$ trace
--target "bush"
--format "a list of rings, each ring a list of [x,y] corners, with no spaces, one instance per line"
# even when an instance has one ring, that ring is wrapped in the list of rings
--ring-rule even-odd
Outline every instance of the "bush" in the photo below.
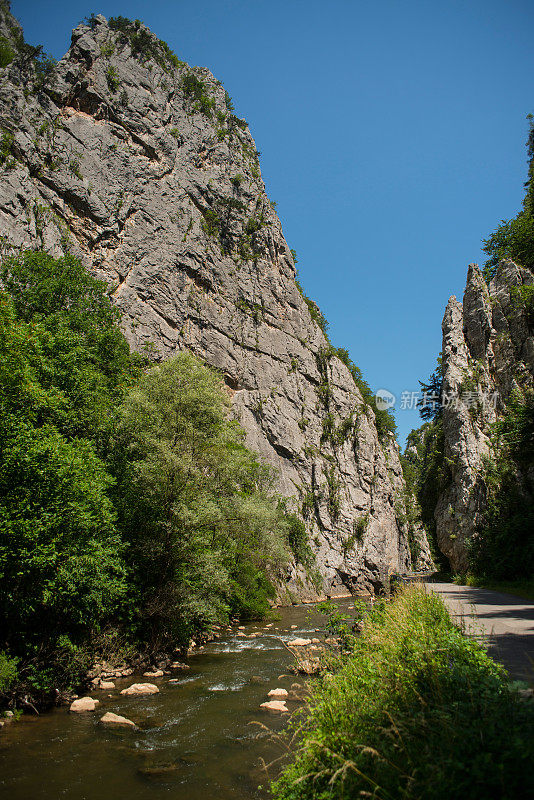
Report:
[[[119,76],[117,70],[114,66],[109,66],[106,71],[106,78],[108,87],[112,93],[118,90],[120,83]]]
[[[534,754],[534,708],[532,702],[525,703],[509,690],[505,671],[487,656],[480,644],[454,626],[442,601],[418,587],[410,587],[388,603],[382,602],[364,617],[361,631],[347,660],[330,662],[330,672],[314,684],[306,716],[297,718],[302,727],[294,761],[274,784],[271,791],[278,800],[338,800],[342,798],[371,797],[384,800],[436,800],[528,797],[534,792],[534,775],[531,765]]]
[[[12,48],[8,40],[3,37],[0,37],[0,68],[4,68],[12,62],[15,57],[15,52]]]
[[[160,40],[147,29],[143,27],[139,20],[134,21],[121,16],[109,18],[109,27],[118,34],[119,41],[130,46],[133,56],[138,58],[143,62],[154,60],[166,73],[175,68],[181,68],[186,66],[184,62],[180,61],[165,41]],[[94,28],[94,18],[87,21],[90,26]]]
[[[499,262],[504,259],[511,259],[530,269],[534,269],[534,126],[533,117],[529,114],[527,118],[530,126],[527,147],[529,165],[528,178],[525,184],[526,191],[523,203],[523,210],[518,213],[516,217],[508,221],[504,220],[496,230],[484,243],[484,251],[490,256],[486,262],[484,273],[488,281],[495,275]]]
[[[10,657],[4,652],[0,651],[0,694],[7,693],[16,681],[18,676],[17,666],[18,660]]]
[[[522,211],[514,219],[507,221],[503,220],[501,224],[484,243],[484,251],[490,256],[485,265],[485,273],[487,280],[494,276],[499,262],[505,259],[510,259],[530,269],[534,269],[534,217],[529,213]]]
[[[492,457],[486,460],[483,476],[486,488],[486,510],[477,532],[468,545],[470,568],[475,575],[490,579],[505,580],[531,579],[534,574],[534,539],[531,534],[534,529],[534,483],[530,471],[534,458],[534,396],[532,392],[522,395],[517,391],[509,398],[502,418],[492,427]]]
[[[215,102],[207,94],[205,83],[197,78],[191,71],[182,78],[182,88],[184,95],[192,101],[194,110],[200,111],[208,117],[211,118]]]

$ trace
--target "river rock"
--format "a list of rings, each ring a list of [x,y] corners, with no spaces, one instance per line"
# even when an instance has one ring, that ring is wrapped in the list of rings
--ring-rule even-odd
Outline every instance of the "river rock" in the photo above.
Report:
[[[283,699],[287,698],[289,693],[286,689],[282,688],[276,688],[268,691],[268,696],[275,699]]]
[[[76,713],[94,712],[99,702],[97,699],[90,697],[83,697],[75,700],[71,703],[69,711]]]
[[[301,647],[308,646],[312,643],[310,639],[300,638],[296,638],[291,640],[287,641],[288,646],[295,647]]]
[[[143,673],[144,678],[145,677],[150,677],[154,678],[161,677],[165,674],[163,669],[157,669],[157,670],[151,671],[147,671]]]
[[[288,712],[289,709],[287,708],[286,703],[282,700],[274,700],[270,701],[266,701],[259,706],[267,711],[279,713]]]
[[[104,725],[116,727],[127,727],[133,729],[137,729],[137,725],[129,719],[111,712],[106,712],[100,721]]]
[[[175,670],[189,670],[190,666],[189,665],[182,662],[174,662],[170,664],[170,669]]]
[[[136,683],[122,690],[121,690],[120,694],[126,696],[142,696],[154,694],[159,693],[159,689],[156,685],[149,683]]]

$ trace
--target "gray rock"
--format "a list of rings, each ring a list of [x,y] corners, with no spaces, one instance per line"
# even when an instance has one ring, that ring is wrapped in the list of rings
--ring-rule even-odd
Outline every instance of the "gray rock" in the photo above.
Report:
[[[254,142],[246,123],[228,112],[224,89],[208,70],[134,56],[128,43],[99,14],[93,28],[81,24],[73,31],[71,48],[59,63],[54,79],[41,90],[24,90],[21,68],[14,62],[0,72],[0,125],[13,136],[13,163],[1,170],[0,234],[11,248],[42,247],[56,257],[70,250],[96,275],[104,279],[122,315],[124,331],[133,349],[151,348],[155,358],[165,358],[182,349],[192,350],[221,372],[233,404],[233,413],[246,430],[247,444],[277,470],[279,491],[305,520],[323,584],[318,594],[369,593],[388,585],[390,572],[401,573],[411,569],[404,512],[404,485],[397,443],[388,433],[380,440],[373,411],[367,406],[347,367],[331,350],[297,284],[294,261],[277,216],[265,192]],[[318,595],[302,567],[292,565],[283,581],[282,600],[313,599]],[[185,78],[202,81],[208,114],[203,113],[183,88]]]
[[[484,512],[486,494],[483,473],[483,459],[490,455],[490,427],[499,417],[505,401],[514,387],[532,386],[534,379],[534,340],[529,329],[525,310],[517,303],[514,293],[518,286],[534,283],[534,277],[530,271],[510,261],[503,261],[488,287],[477,265],[469,265],[466,288],[462,304],[454,296],[449,299],[443,322],[443,343],[444,393],[460,397],[461,403],[444,407],[443,416],[445,456],[450,467],[450,481],[439,498],[435,513],[438,546],[447,557],[454,572],[467,569],[466,542],[473,536]],[[496,398],[478,407],[469,406],[469,391],[479,390],[488,398]]]

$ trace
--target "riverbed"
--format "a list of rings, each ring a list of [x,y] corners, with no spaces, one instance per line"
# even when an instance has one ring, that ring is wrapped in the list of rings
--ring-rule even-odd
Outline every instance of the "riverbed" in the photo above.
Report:
[[[305,686],[306,678],[289,673],[288,669],[295,661],[283,642],[296,637],[323,637],[319,631],[325,620],[312,604],[276,609],[279,621],[247,625],[242,632],[235,627],[188,659],[189,671],[157,678],[134,676],[116,681],[116,690],[91,692],[101,702],[96,713],[73,714],[63,707],[37,717],[27,715],[0,730],[0,790],[11,800],[98,800],[105,798],[139,800],[247,800],[268,797],[264,787],[269,778],[261,764],[280,757],[283,748],[262,728],[266,725],[275,735],[287,725],[289,714],[274,715],[259,708],[271,689],[279,687],[289,690],[294,682]],[[140,727],[138,731],[107,729],[98,722],[107,710],[128,717]],[[127,698],[118,694],[122,688],[139,681],[151,681],[159,687],[159,694],[138,698]],[[351,614],[351,600],[337,601],[339,608]],[[287,702],[290,713],[303,704],[296,699]]]

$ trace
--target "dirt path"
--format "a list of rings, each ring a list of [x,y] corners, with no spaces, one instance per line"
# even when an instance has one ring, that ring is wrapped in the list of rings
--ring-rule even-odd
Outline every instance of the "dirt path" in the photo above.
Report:
[[[455,621],[460,621],[467,633],[488,641],[488,652],[505,666],[513,678],[524,680],[534,687],[534,602],[513,596],[485,589],[463,586],[447,583],[426,583],[427,587],[441,596]]]

